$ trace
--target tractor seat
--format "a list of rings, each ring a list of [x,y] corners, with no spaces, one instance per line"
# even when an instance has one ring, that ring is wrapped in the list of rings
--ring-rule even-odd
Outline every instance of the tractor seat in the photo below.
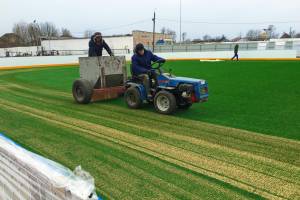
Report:
[[[142,83],[142,79],[140,77],[136,76],[133,74],[132,65],[130,65],[130,67],[131,77],[127,78],[132,82],[138,83]]]

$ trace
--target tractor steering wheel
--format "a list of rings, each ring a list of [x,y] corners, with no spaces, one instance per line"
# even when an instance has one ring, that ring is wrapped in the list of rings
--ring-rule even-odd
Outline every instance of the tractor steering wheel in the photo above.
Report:
[[[158,61],[162,61],[160,60],[157,61],[151,64],[151,66],[154,70],[158,70],[161,74],[162,73],[161,68],[164,64],[164,61],[163,63]],[[157,64],[159,65],[157,67],[153,67],[154,65],[158,65]]]

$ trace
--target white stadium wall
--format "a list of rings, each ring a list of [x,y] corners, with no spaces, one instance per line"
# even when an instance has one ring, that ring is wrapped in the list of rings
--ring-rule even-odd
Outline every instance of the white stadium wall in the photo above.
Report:
[[[15,55],[15,53],[19,52],[33,54],[31,55],[36,55],[37,49],[39,47],[35,46],[29,46],[27,47],[20,47],[4,48],[0,48],[0,57],[4,57],[6,54],[6,52],[10,52],[13,55]]]
[[[47,51],[50,50],[60,50],[58,51],[65,50],[86,50],[88,49],[88,45],[89,39],[66,39],[62,40],[44,40],[42,41],[42,45],[43,49]]]
[[[78,61],[78,57],[80,56],[37,56],[35,57],[16,57],[0,58],[0,68],[4,66],[24,66],[41,65],[45,65],[62,64],[77,63]]]
[[[78,58],[88,56],[86,55],[78,56],[73,56],[58,56],[24,57],[18,57],[0,58],[0,67],[19,66],[45,65],[72,64],[78,64]],[[158,55],[167,59],[201,59],[230,58],[233,56],[233,52],[229,51],[216,51],[214,52],[189,52],[167,53],[158,53]],[[294,59],[297,57],[297,50],[257,50],[255,51],[243,51],[239,52],[240,57],[245,59],[246,58],[253,59],[257,58],[258,59],[262,58],[275,59],[277,58]],[[126,60],[130,60],[132,54],[126,54]]]
[[[44,50],[48,51],[48,50],[69,51],[78,50],[87,51],[88,49],[88,44],[90,40],[89,38],[85,38],[81,39],[70,39],[50,40],[43,40],[42,42],[42,46]],[[119,37],[104,37],[104,39],[111,49],[128,49],[132,52],[133,46],[133,37],[131,36],[121,36]]]
[[[161,53],[157,54],[161,56],[169,59],[192,58],[190,59],[197,58],[230,58],[234,55],[232,51],[215,51],[213,52],[187,52],[167,53]],[[296,58],[297,51],[295,50],[258,50],[254,51],[240,51],[239,54],[240,58],[291,58]]]

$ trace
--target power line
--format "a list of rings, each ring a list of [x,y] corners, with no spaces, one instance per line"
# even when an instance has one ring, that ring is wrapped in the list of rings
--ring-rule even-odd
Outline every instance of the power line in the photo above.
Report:
[[[197,24],[204,24],[221,25],[244,25],[267,24],[287,24],[296,23],[300,23],[300,21],[296,21],[296,20],[294,21],[272,21],[254,22],[218,22],[200,21],[182,21],[182,23]],[[159,18],[156,20],[160,21],[162,21],[171,22],[180,23],[180,21],[172,19],[166,19]]]
[[[132,25],[142,24],[146,22],[149,22],[153,19],[146,19],[137,21],[127,24],[126,24],[115,26],[104,28],[100,29],[102,28],[97,29],[93,28],[94,29],[90,29],[88,30],[94,32],[98,31],[102,32],[104,31],[116,29],[127,27],[134,26]],[[74,33],[79,34],[83,34],[86,32],[84,31],[82,32],[71,32]]]
[[[116,26],[103,29],[100,29],[100,31],[103,31],[115,29],[126,27],[128,27],[134,25],[141,24],[146,22],[150,22],[152,20],[150,19],[146,19],[138,21],[128,24],[127,24]]]

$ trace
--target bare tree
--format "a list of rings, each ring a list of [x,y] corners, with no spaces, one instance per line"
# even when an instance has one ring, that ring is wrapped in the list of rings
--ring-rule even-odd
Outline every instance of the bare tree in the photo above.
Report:
[[[21,39],[23,43],[27,44],[31,43],[31,41],[28,31],[28,24],[24,22],[21,22],[14,24],[12,31],[14,33]]]
[[[29,25],[28,23],[28,34],[32,45],[34,45],[38,46],[39,44],[39,39],[41,35],[40,32],[40,28],[39,30],[38,24],[34,23],[30,23]]]
[[[199,38],[195,39],[194,40],[193,38],[192,43],[196,44],[204,42],[203,41],[203,40]]]
[[[165,27],[162,27],[160,31],[160,33],[170,35],[172,35],[172,40],[175,41],[176,39],[176,31],[173,30]]]
[[[72,35],[70,31],[71,30],[69,30],[66,28],[62,28],[61,31],[61,37],[72,37]]]
[[[208,42],[212,40],[212,37],[211,36],[206,34],[206,35],[203,36],[203,40],[204,42]]]
[[[88,38],[93,37],[91,36],[95,33],[91,30],[86,30],[84,33],[84,37]]]
[[[167,28],[166,27],[162,27],[161,29],[161,33],[164,34],[166,33]]]
[[[176,33],[177,32],[171,29],[166,29],[166,33],[164,34],[172,35],[172,40],[175,41],[177,36]]]
[[[246,34],[246,36],[247,40],[252,41],[258,41],[260,39],[260,35],[261,31],[260,30],[256,30],[253,29],[249,30]]]
[[[38,24],[36,23],[30,23],[20,22],[15,24],[14,25],[12,31],[21,39],[22,43],[28,45],[28,44],[33,45],[39,45],[40,30]]]
[[[40,38],[43,37],[51,38],[52,37],[58,37],[59,35],[59,31],[53,23],[49,22],[42,23],[38,24],[35,20],[33,23],[29,23],[21,22],[14,24],[12,31],[21,38],[22,42],[27,45],[29,44],[32,45],[40,45]],[[64,30],[64,34],[65,34],[69,33],[67,29],[62,29]]]
[[[268,39],[277,38],[280,36],[278,35],[280,34],[276,33],[276,27],[273,25],[269,25],[267,29],[264,29],[264,31],[266,31]]]
[[[296,33],[294,37],[295,38],[300,38],[300,33]]]
[[[40,32],[41,36],[49,38],[52,37],[58,37],[59,35],[59,31],[53,23],[49,22],[43,22],[45,23],[40,23]]]
[[[289,35],[292,37],[290,38],[294,38],[296,34],[296,30],[295,30],[291,27],[290,28]]]
[[[192,44],[194,42],[190,39],[186,39],[185,42],[185,44]]]
[[[218,42],[224,42],[228,41],[227,37],[223,34],[222,36],[219,36],[215,38],[215,41]]]

